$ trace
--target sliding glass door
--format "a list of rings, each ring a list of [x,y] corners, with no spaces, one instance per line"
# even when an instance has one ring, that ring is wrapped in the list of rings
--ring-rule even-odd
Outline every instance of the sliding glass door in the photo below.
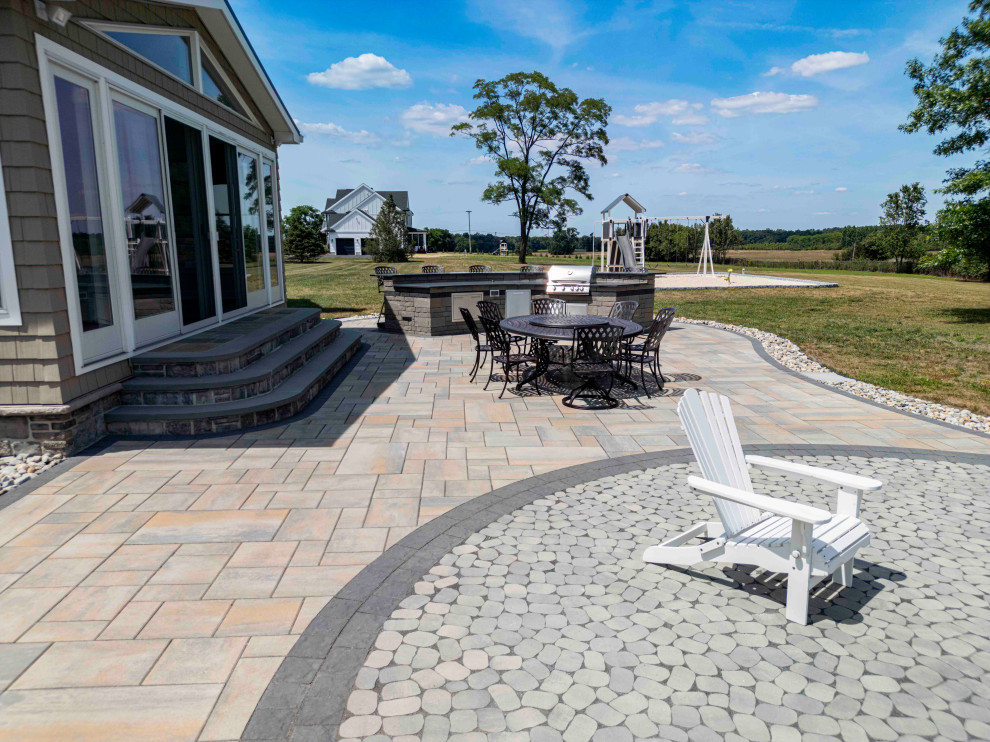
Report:
[[[130,295],[134,324],[134,340],[137,347],[179,333],[180,322],[176,296],[174,255],[168,219],[158,111],[136,101],[115,95],[112,103],[119,188],[126,255],[125,263],[130,281]]]
[[[97,86],[95,82],[59,68],[53,75],[54,95],[57,112],[58,141],[52,143],[58,150],[52,162],[63,172],[55,174],[56,186],[64,189],[64,202],[67,207],[60,224],[64,239],[71,239],[72,263],[67,269],[70,309],[77,317],[81,329],[80,348],[84,361],[92,361],[121,352],[123,348],[120,313],[113,287],[118,279],[108,247],[109,231],[105,222],[106,205],[104,181],[98,152],[102,151],[96,116]]]
[[[183,328],[189,330],[216,321],[217,313],[214,263],[211,237],[202,131],[165,116],[165,134],[175,241],[177,269]]]
[[[79,56],[39,37],[39,58],[53,175],[75,367],[79,374],[146,347],[283,300],[274,152]]]

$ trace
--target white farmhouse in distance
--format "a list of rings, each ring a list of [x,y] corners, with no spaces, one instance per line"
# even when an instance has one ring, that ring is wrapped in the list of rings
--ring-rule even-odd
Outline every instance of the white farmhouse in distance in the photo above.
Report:
[[[377,191],[363,183],[358,188],[337,190],[335,197],[327,199],[324,215],[323,230],[331,256],[361,256],[374,221],[384,203],[391,196],[398,209],[404,213],[410,241],[415,252],[426,252],[426,231],[414,229],[412,225],[413,212],[409,208],[408,191]]]

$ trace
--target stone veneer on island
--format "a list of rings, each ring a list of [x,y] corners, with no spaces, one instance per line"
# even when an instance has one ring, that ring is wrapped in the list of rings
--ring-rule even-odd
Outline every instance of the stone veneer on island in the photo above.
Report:
[[[507,292],[529,291],[532,299],[546,296],[546,275],[542,273],[525,273],[512,271],[484,273],[398,274],[385,277],[384,316],[380,329],[417,336],[436,336],[466,333],[467,329],[458,308],[465,305],[474,316],[479,315],[475,304],[483,299],[497,304],[506,317]],[[655,273],[597,273],[592,280],[590,295],[571,295],[561,296],[577,314],[607,315],[615,301],[636,300],[639,304],[634,320],[647,328],[653,315]],[[511,314],[529,314],[529,308]],[[514,294],[517,299],[525,295]]]

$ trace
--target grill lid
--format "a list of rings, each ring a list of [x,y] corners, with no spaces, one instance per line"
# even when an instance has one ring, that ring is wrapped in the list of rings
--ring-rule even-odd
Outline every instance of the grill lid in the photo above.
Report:
[[[547,278],[548,284],[590,284],[596,272],[596,266],[592,265],[575,266],[559,265],[552,265],[547,274]]]

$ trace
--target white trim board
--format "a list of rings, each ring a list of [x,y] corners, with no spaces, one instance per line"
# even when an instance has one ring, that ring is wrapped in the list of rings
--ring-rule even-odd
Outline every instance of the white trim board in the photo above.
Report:
[[[19,298],[13,254],[13,249],[6,195],[3,176],[2,163],[0,161],[0,326],[18,326],[22,324],[20,309]]]

